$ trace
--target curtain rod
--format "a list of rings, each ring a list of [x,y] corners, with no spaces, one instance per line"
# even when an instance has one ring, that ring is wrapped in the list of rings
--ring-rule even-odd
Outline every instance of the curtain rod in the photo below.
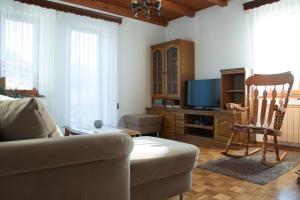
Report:
[[[264,5],[273,3],[281,1],[279,0],[254,0],[243,4],[244,10],[247,10],[257,8]]]
[[[73,6],[68,5],[54,2],[45,0],[14,0],[23,3],[34,5],[46,8],[53,9],[59,11],[66,12],[89,17],[93,18],[100,19],[116,23],[121,24],[122,24],[122,18],[106,14],[80,8]]]

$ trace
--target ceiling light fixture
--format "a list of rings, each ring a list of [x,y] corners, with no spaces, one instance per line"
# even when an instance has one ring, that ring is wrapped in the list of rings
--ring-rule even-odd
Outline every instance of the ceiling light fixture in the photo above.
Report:
[[[140,15],[144,15],[147,19],[151,19],[151,16],[157,15],[155,16],[161,16],[161,0],[132,0],[131,6],[132,4],[132,10],[136,18],[137,17]]]

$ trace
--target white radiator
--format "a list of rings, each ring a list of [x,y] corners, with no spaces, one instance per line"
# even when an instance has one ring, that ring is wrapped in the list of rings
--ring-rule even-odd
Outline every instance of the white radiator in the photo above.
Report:
[[[300,144],[300,105],[288,105],[288,109],[283,121],[282,128],[282,136],[278,137],[278,141],[285,143],[285,144],[288,143]],[[257,134],[256,136],[256,140],[262,142],[263,140],[263,135]],[[269,137],[269,139],[267,140],[272,141],[273,139],[273,137]],[[258,114],[258,122],[260,119],[260,114]],[[260,106],[262,105],[259,105],[259,109],[260,111]],[[267,111],[269,109],[269,105],[268,107]],[[271,127],[273,126],[271,123]]]
[[[283,122],[282,129],[282,136],[277,138],[280,141],[292,143],[295,143],[300,144],[300,105],[289,105],[288,108],[286,115]]]

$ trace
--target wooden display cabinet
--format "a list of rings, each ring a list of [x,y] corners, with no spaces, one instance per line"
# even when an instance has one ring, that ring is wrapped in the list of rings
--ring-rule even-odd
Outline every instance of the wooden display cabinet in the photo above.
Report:
[[[236,68],[234,69],[227,69],[221,70],[221,109],[226,110],[226,104],[229,103],[235,103],[240,104],[245,107],[246,102],[247,88],[245,82],[247,78],[253,74],[252,70],[247,68]]]
[[[230,127],[230,123],[233,122],[233,114],[230,112],[225,110],[221,111],[213,111],[193,110],[177,109],[155,108],[146,108],[147,114],[155,114],[163,116],[164,118],[161,136],[164,138],[172,139],[183,138],[185,137],[188,138],[191,136],[198,138],[201,140],[214,140],[219,142],[226,143],[231,133]],[[210,118],[211,123],[207,124],[199,124],[195,123],[197,119],[203,118],[202,117]],[[244,133],[235,138],[235,142],[239,143],[243,143],[246,139]],[[250,137],[251,142],[255,142],[255,137]]]
[[[185,134],[189,135],[200,136],[198,137],[214,138],[214,118],[215,118],[213,114],[211,114],[204,112],[200,112],[198,113],[189,113],[185,114]]]
[[[184,135],[185,133],[185,117],[184,113],[178,112],[176,112],[175,115],[175,135]]]
[[[160,47],[157,47],[152,49],[152,94],[153,98],[162,98],[164,94],[164,73],[164,68],[163,70],[164,64],[164,49]]]
[[[185,80],[195,80],[195,66],[194,43],[190,41],[182,40],[175,40],[168,42],[151,46],[151,52],[152,66],[152,103],[153,107],[161,107],[178,108],[182,108],[185,104]]]

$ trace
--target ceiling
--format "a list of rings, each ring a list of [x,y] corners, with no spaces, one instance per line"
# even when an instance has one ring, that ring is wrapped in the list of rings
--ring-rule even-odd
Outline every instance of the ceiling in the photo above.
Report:
[[[195,16],[195,12],[215,5],[224,7],[227,6],[228,0],[162,0],[162,16],[158,17],[159,16],[154,16],[149,20],[142,16],[135,18],[131,10],[131,0],[61,0],[63,1],[84,6],[103,11],[127,17],[133,18],[147,22],[163,26],[167,26],[169,21],[173,20],[182,16],[193,17]]]

